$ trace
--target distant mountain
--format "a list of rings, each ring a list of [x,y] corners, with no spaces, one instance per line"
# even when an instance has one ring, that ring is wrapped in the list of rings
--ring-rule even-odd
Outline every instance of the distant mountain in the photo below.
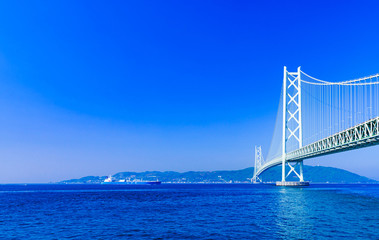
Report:
[[[378,181],[376,181],[368,178],[342,169],[330,167],[316,166],[308,166],[304,165],[304,180],[317,183],[327,183],[325,182],[334,183],[374,183]],[[282,172],[281,166],[277,166],[270,169],[263,173],[261,178],[265,181],[281,181],[281,170]],[[294,175],[296,174],[292,174],[286,179],[289,181],[297,181],[298,177]]]
[[[117,180],[128,178],[133,179],[154,180],[158,180],[164,183],[248,183],[252,177],[255,169],[253,167],[240,170],[212,171],[191,171],[182,173],[171,171],[161,172],[157,171],[135,172],[120,172],[112,176]],[[322,183],[326,182],[333,183],[375,183],[376,181],[341,169],[329,167],[313,166],[304,166],[304,178],[308,181]],[[277,166],[264,172],[260,177],[265,182],[281,181],[281,166]],[[61,181],[60,183],[70,184],[83,183],[102,183],[106,178],[106,176],[88,176],[78,179],[74,179]],[[293,173],[286,179],[289,180],[297,181],[296,177]]]

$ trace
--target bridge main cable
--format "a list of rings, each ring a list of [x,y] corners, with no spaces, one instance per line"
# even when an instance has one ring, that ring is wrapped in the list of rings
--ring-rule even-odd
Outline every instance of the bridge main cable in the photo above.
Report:
[[[363,85],[370,85],[379,84],[378,78],[379,76],[379,74],[376,74],[361,78],[346,81],[336,82],[330,82],[318,79],[309,75],[306,73],[302,71],[301,72],[301,73],[310,78],[318,82],[318,83],[307,81],[302,79],[301,81],[305,83],[316,85],[344,85],[348,86],[352,85],[356,86]],[[358,82],[374,79],[375,77],[376,79],[376,81],[375,82],[357,83]]]

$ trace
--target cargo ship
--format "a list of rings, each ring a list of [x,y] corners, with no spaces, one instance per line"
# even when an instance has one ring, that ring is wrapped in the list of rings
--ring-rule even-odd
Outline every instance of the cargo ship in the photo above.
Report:
[[[145,181],[141,179],[132,179],[134,180],[128,179],[122,179],[117,181],[111,176],[110,176],[101,183],[103,184],[130,184],[147,185],[157,185],[161,184],[161,182],[157,180],[155,181]]]

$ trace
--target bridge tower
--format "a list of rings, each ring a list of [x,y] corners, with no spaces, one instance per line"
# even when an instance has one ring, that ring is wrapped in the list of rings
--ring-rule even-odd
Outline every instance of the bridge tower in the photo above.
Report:
[[[255,159],[254,174],[252,180],[253,183],[262,182],[262,180],[258,177],[256,173],[257,173],[258,169],[262,166],[264,160],[263,159],[262,149],[261,146],[255,146]]]
[[[286,178],[293,172],[296,174],[300,182],[304,182],[303,175],[303,160],[299,161],[294,164],[286,161],[286,154],[288,150],[288,145],[290,144],[297,149],[302,148],[302,116],[301,93],[301,74],[300,67],[298,67],[297,72],[288,72],[286,67],[284,67],[283,86],[283,92],[282,94],[283,100],[282,141],[282,182],[277,185],[292,185],[290,184],[285,184]],[[291,169],[286,174],[286,165]],[[299,174],[295,168],[299,164]]]

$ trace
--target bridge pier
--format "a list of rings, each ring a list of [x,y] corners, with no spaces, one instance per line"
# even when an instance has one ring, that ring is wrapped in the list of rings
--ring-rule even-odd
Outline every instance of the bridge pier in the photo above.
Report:
[[[283,157],[284,160],[282,162],[282,180],[276,183],[277,186],[308,186],[309,184],[309,182],[304,181],[303,172],[303,161],[299,161],[295,163],[297,164],[291,165],[291,163],[290,162],[286,162],[284,158]],[[293,172],[299,179],[299,181],[286,181],[286,178]],[[290,169],[287,174],[285,168],[286,164],[290,167]],[[299,166],[299,172],[297,172],[296,167],[298,164]]]
[[[303,173],[303,161],[301,161],[300,164],[300,179],[299,177],[300,182],[304,182]]]
[[[309,182],[307,181],[283,181],[285,182],[281,181],[277,181],[279,182],[276,182],[276,186],[309,186]]]

